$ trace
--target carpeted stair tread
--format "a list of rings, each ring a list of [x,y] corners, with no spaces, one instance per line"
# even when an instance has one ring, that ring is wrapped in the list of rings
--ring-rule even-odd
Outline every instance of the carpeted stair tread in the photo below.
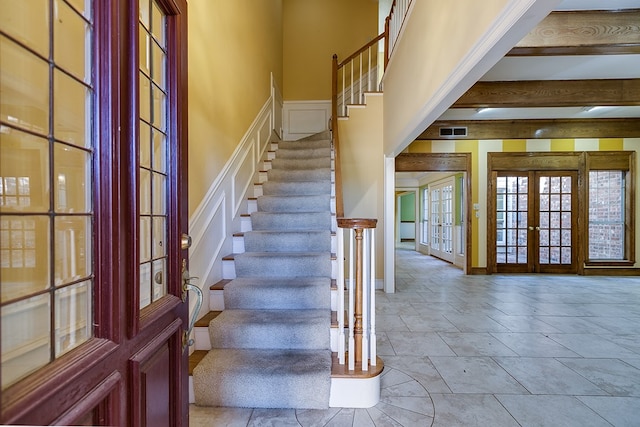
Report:
[[[281,182],[275,181],[267,181],[262,184],[262,190],[264,195],[307,195],[330,194],[331,190],[331,183],[330,179],[319,181],[310,181],[306,178],[299,181],[285,181]]]
[[[275,169],[296,170],[300,170],[302,169],[306,170],[324,168],[331,168],[331,158],[304,158],[296,159],[286,158],[282,159],[277,157],[272,160],[272,168]]]
[[[321,212],[262,212],[259,211],[251,213],[252,230],[284,230],[288,229],[301,230],[331,230],[331,214],[329,211]]]
[[[278,143],[278,149],[297,149],[322,148],[331,147],[331,143],[330,139],[322,139],[320,140],[310,140],[286,141],[282,141]]]
[[[242,277],[233,280],[225,287],[224,296],[225,308],[230,309],[322,309],[329,310],[331,305],[331,279],[323,277],[289,277],[255,278]]]
[[[251,226],[243,234],[244,252],[222,260],[234,262],[235,279],[225,284],[223,294],[225,310],[209,323],[209,332],[212,349],[195,368],[193,382],[197,405],[263,408],[295,408],[328,409],[331,378],[331,289],[332,277],[331,230],[335,220],[332,214],[333,175],[330,133],[325,132],[299,141],[280,141],[261,184],[256,202],[257,210],[250,214]]]
[[[325,168],[301,169],[287,169],[273,168],[267,171],[267,176],[269,181],[331,181],[331,169],[327,167]]]
[[[244,232],[244,246],[246,252],[299,252],[310,251],[312,252],[331,251],[331,232],[327,230],[296,230],[292,231],[268,230],[256,230]]]
[[[194,370],[194,387],[197,405],[204,406],[273,408],[327,409],[329,405],[330,373],[331,369],[331,351],[307,350],[255,350],[233,349],[215,349],[210,351]]]
[[[279,148],[276,153],[278,159],[283,159],[320,158],[331,158],[331,146],[323,146],[325,147],[293,148]]]
[[[330,338],[331,312],[327,309],[271,310],[247,310],[233,309],[224,311],[209,324],[209,334],[213,348],[241,348],[316,349],[330,349]]]
[[[252,253],[247,252],[234,255],[236,277],[279,277],[285,275],[305,277],[311,276],[316,277],[330,277],[331,273],[331,252],[260,252]]]
[[[328,194],[320,195],[302,195],[288,196],[282,195],[278,196],[270,195],[264,195],[257,198],[257,205],[258,211],[267,212],[308,212],[329,211],[331,206],[331,196]]]

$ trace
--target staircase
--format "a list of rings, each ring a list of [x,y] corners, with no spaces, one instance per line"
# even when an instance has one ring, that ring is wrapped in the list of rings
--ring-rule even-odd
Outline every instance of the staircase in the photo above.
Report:
[[[211,348],[193,370],[193,389],[196,405],[265,408],[290,408],[323,409],[330,406],[332,356],[331,347],[331,282],[335,274],[332,257],[332,232],[335,222],[332,194],[332,161],[331,144],[326,134],[298,141],[280,142],[265,181],[256,187],[257,199],[250,203],[250,219],[242,228],[243,233],[234,237],[234,256],[226,258],[225,278],[231,279],[222,289],[224,310],[209,321],[208,332]]]

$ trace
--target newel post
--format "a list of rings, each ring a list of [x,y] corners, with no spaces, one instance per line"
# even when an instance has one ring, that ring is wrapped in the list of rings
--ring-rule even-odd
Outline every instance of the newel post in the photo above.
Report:
[[[353,347],[349,344],[349,369],[352,370],[356,366],[362,366],[364,371],[370,356],[369,347],[369,329],[367,316],[374,316],[376,312],[371,311],[367,305],[371,299],[369,295],[371,287],[368,287],[364,282],[365,271],[364,264],[366,260],[364,244],[365,242],[364,235],[365,229],[375,229],[378,219],[337,218],[338,227],[352,230],[354,235],[355,245],[354,263],[355,267],[350,272],[350,280],[354,282],[354,289],[353,313],[349,314],[353,323]],[[375,282],[374,272],[372,272],[368,280]],[[375,251],[370,248],[366,248],[371,250],[369,255],[375,258]],[[365,243],[371,244],[371,239]]]

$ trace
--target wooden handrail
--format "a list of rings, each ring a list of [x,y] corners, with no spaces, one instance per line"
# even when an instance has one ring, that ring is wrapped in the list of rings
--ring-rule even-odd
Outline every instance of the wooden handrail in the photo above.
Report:
[[[338,126],[337,97],[337,80],[338,70],[337,55],[334,53],[332,63],[332,113],[331,120],[332,142],[334,149],[335,190],[336,210],[336,217],[340,218],[344,217],[344,210],[342,184],[341,170],[339,137]]]
[[[338,68],[340,68],[347,64],[349,62],[354,59],[360,54],[365,51],[385,37],[385,32],[384,32],[380,34],[375,38],[355,52],[338,64]]]

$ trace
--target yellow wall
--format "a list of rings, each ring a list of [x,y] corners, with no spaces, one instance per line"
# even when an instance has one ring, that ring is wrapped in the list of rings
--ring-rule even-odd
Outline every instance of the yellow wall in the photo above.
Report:
[[[370,0],[284,0],[284,46],[284,85],[283,96],[285,101],[300,100],[326,100],[331,98],[331,59],[334,53],[342,60],[378,35],[378,3]]]
[[[273,73],[277,86],[283,88],[282,14],[283,0],[190,0],[188,4],[189,10],[189,94],[189,214],[193,213],[214,181],[230,158],[239,142],[270,96],[270,73]]]
[[[472,154],[472,204],[478,203],[480,207],[480,218],[472,217],[472,267],[482,268],[487,266],[487,176],[487,153],[492,152],[530,152],[571,151],[596,151],[619,150],[636,151],[636,157],[640,152],[640,138],[604,138],[600,139],[546,139],[524,140],[481,140],[415,141],[407,149],[408,153],[433,153],[464,152]],[[636,195],[636,224],[640,224],[640,196]],[[636,227],[636,254],[640,253],[640,227]],[[640,173],[636,172],[636,188],[640,188]]]
[[[383,125],[381,119],[383,104],[383,96],[379,94],[366,96],[366,108],[351,108],[348,120],[339,120],[340,150],[343,187],[344,211],[345,217],[352,218],[377,218],[376,237],[376,262],[377,278],[382,279],[384,268],[383,260],[384,200],[384,158],[382,150]]]

